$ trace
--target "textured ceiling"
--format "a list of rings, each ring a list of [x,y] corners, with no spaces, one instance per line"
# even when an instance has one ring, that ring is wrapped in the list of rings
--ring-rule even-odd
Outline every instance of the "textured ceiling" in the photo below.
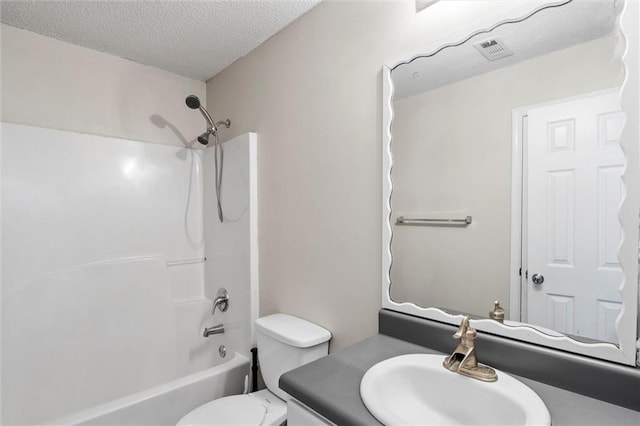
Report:
[[[152,66],[205,82],[239,58],[245,55],[319,3],[320,0],[241,0],[229,1],[213,0],[169,1],[163,0],[129,1],[59,1],[1,0],[1,21],[5,24],[115,55],[140,63]]]

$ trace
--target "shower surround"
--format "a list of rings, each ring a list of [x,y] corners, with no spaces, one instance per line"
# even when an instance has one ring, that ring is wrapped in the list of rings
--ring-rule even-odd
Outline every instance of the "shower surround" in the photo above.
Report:
[[[198,150],[7,123],[2,125],[2,424],[10,424],[106,422],[169,424],[203,401],[242,391],[252,339],[252,322],[256,315],[251,296],[257,296],[256,135],[246,134],[225,143],[225,164],[222,194],[228,205],[229,223],[216,223],[211,150]],[[220,286],[228,289],[231,301],[229,311],[211,316],[211,301]],[[225,334],[202,338],[202,328],[224,322]],[[226,345],[227,358],[219,356],[219,345]],[[153,408],[151,395],[157,395],[159,405]]]

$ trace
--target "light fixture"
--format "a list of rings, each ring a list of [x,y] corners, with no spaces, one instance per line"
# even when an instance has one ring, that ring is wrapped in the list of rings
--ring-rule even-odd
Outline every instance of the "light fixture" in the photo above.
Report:
[[[439,1],[440,0],[415,0],[416,6],[416,12],[419,12],[428,7]]]

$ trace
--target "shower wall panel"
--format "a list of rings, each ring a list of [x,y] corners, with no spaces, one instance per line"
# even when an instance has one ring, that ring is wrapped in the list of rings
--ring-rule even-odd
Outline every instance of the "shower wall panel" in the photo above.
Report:
[[[3,224],[6,261],[3,270],[4,291],[40,276],[66,268],[102,260],[154,255],[163,255],[170,261],[201,258],[204,254],[202,206],[201,152],[162,145],[19,125],[2,123],[3,163]]]
[[[228,343],[234,350],[250,358],[250,346],[255,343],[253,336],[253,324],[258,312],[258,192],[257,169],[257,135],[253,133],[245,133],[222,144],[224,160],[221,194],[223,217],[222,224],[218,218],[215,190],[215,154],[213,146],[206,150],[204,157],[204,175],[207,261],[206,266],[206,298],[213,298],[221,286],[229,291],[230,303],[228,311],[224,313],[216,312],[211,323],[224,322],[226,331],[232,330],[233,334],[224,333]]]
[[[202,338],[200,328],[205,318],[210,318],[209,303],[204,297],[204,241],[202,151],[7,123],[2,123],[2,410],[3,424],[44,422],[90,406],[148,388],[193,370],[194,360],[209,368],[214,357],[211,342]],[[181,333],[180,326],[192,331]]]

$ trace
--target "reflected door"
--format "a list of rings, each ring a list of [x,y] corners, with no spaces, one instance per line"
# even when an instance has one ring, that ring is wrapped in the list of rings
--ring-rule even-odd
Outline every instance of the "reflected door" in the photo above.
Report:
[[[617,93],[613,93],[570,100],[529,110],[525,169],[526,239],[527,273],[525,274],[528,322],[568,334],[617,343],[615,323],[622,305],[618,289],[622,281],[622,274],[617,255],[622,233],[617,213],[624,193],[621,178],[624,165],[624,157],[619,144],[624,118],[619,109]]]

